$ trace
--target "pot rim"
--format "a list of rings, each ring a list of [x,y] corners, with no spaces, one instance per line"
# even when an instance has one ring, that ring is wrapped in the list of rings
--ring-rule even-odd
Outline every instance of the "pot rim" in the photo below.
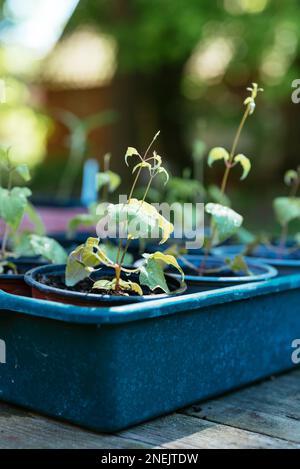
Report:
[[[41,256],[33,256],[27,257],[23,256],[25,257],[14,258],[10,258],[7,260],[11,260],[14,264],[22,266],[23,265],[31,264],[31,266],[27,268],[30,270],[36,267],[42,266],[46,265],[46,261],[42,260]],[[0,280],[7,280],[11,279],[16,280],[23,280],[25,275],[25,273],[21,274],[2,274],[4,273],[0,274]],[[35,267],[32,267],[32,265],[35,265]]]
[[[186,291],[187,286],[184,282],[179,280],[174,274],[167,274],[168,278],[178,283],[178,288],[169,294],[166,293],[137,296],[116,296],[105,294],[84,293],[75,291],[65,290],[59,288],[46,285],[36,280],[36,275],[41,273],[48,274],[54,271],[59,272],[59,271],[64,272],[66,265],[64,264],[51,264],[44,266],[40,266],[32,269],[25,273],[24,278],[25,282],[31,287],[43,292],[60,296],[65,298],[98,302],[103,302],[129,303],[155,300],[177,296],[182,294]]]
[[[239,283],[263,281],[264,280],[270,279],[278,275],[278,272],[276,268],[272,266],[259,261],[260,260],[254,260],[247,258],[248,264],[251,269],[251,266],[261,269],[263,273],[250,276],[248,275],[232,277],[224,276],[205,276],[207,277],[202,276],[185,274],[185,280],[192,282],[210,283],[214,282],[218,284],[219,283],[237,284]],[[222,264],[225,260],[225,256],[211,256],[207,258],[210,262],[214,262],[222,261]],[[183,256],[191,261],[194,259],[200,261],[206,256],[200,255],[192,255],[188,254]],[[178,278],[181,277],[177,274],[171,274]],[[138,265],[139,261],[134,264]],[[182,266],[179,259],[179,264]]]
[[[289,259],[261,257],[256,255],[257,256],[245,256],[245,258],[248,262],[259,261],[265,264],[271,264],[272,266],[285,267],[300,267],[300,259]],[[224,254],[228,256],[234,256],[240,252],[244,249],[244,245],[240,244],[233,244],[235,245],[221,246],[217,247],[212,250],[213,255],[217,257],[222,256],[224,257]],[[230,252],[235,249],[237,251]]]

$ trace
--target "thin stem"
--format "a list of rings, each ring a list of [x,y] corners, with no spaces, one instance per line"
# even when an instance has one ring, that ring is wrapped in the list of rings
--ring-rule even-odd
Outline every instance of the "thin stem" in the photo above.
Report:
[[[243,128],[250,111],[250,106],[248,105],[244,113],[237,131],[233,142],[229,157],[229,161],[227,162],[221,185],[221,190],[222,194],[224,194],[227,186],[228,178],[230,171],[232,167],[233,159],[235,155],[236,149],[240,138],[241,132]]]
[[[127,203],[128,204],[132,198],[134,191],[140,176],[142,169],[140,166],[133,182],[129,195]],[[150,143],[141,159],[144,162],[153,144],[157,138],[160,132],[157,132]],[[122,242],[120,239],[117,253],[117,257],[116,262],[119,263],[119,259],[122,247]],[[148,192],[153,178],[151,178],[150,183],[150,185],[148,184],[143,200],[144,201]],[[128,248],[131,240],[127,240],[130,242],[126,244],[125,248],[127,249],[123,252],[122,258],[124,258]]]
[[[233,161],[242,130],[248,116],[250,112],[250,107],[248,104],[243,115],[236,133],[234,139],[231,150],[229,155],[229,159],[226,163],[226,168],[222,179],[221,186],[221,193],[224,195],[227,187],[228,179],[231,170],[233,166]],[[209,255],[212,247],[213,240],[215,236],[216,232],[216,228],[211,219],[210,226],[210,233],[206,248],[205,249],[204,257],[201,264],[199,268],[199,273],[202,273],[204,270],[208,255]]]
[[[106,173],[109,171],[110,165],[110,155],[108,154],[107,153],[104,157],[104,163],[103,170],[104,168],[104,173]],[[105,203],[107,201],[108,197],[108,192],[109,182],[106,184],[104,184],[102,192],[102,199]]]
[[[279,244],[279,248],[282,254],[283,251],[285,247],[288,236],[288,228],[289,228],[288,224],[287,224],[282,227]],[[297,197],[296,196],[300,185],[300,173],[298,177],[298,178],[292,186],[289,194],[289,198]]]
[[[147,186],[143,197],[142,202],[144,202],[146,198],[150,188],[155,175],[151,175],[150,179]]]

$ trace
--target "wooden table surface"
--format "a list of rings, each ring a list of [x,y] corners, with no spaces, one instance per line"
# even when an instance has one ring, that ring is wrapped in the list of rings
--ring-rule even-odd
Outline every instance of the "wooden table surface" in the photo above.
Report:
[[[173,414],[129,429],[113,435],[98,434],[33,413],[4,403],[0,403],[0,448],[96,448],[108,449],[119,448],[169,448],[184,449],[223,448],[300,448],[300,368],[289,373],[270,379],[219,398],[208,401]]]

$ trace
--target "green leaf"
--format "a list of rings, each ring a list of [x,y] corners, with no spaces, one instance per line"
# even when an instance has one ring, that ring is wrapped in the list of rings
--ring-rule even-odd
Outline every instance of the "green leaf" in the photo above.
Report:
[[[205,207],[205,211],[212,216],[214,237],[212,241],[213,245],[219,244],[229,238],[238,231],[243,222],[243,217],[233,210],[220,204],[208,203]]]
[[[140,271],[139,280],[141,285],[145,285],[152,291],[159,288],[163,290],[166,293],[170,293],[166,280],[165,281],[164,271],[161,265],[152,259],[148,259],[147,262],[140,267]]]
[[[108,280],[102,279],[98,281],[94,282],[93,289],[96,289],[108,291],[112,291],[116,290],[116,280],[115,278],[112,280]],[[128,280],[128,281],[122,280],[124,279],[119,279],[119,285],[122,291],[132,291],[138,294],[139,295],[143,295],[143,292],[140,286],[136,283]]]
[[[80,281],[90,276],[90,274],[94,271],[94,267],[99,266],[104,259],[98,249],[99,242],[98,238],[89,237],[85,243],[79,246],[73,251],[72,251],[68,257],[65,275],[66,286],[74,286]]]
[[[300,233],[298,233],[294,236],[294,240],[297,246],[300,246]]]
[[[63,264],[67,261],[67,256],[66,252],[59,243],[55,240],[51,238],[45,236],[41,236],[33,234],[29,234],[29,242],[32,249],[34,255],[40,256],[54,264]]]
[[[158,169],[161,166],[162,162],[162,157],[154,151],[153,153],[153,157],[152,158],[155,162],[154,166],[153,167],[154,170]]]
[[[159,167],[156,174],[164,174],[165,178],[164,186],[165,185],[168,183],[169,179],[169,175],[167,171],[164,167]]]
[[[120,176],[116,173],[109,170],[107,171],[98,173],[96,177],[97,190],[99,191],[103,186],[108,185],[108,189],[111,193],[115,191],[117,189],[121,182],[121,180]]]
[[[10,191],[6,189],[0,187],[0,216],[13,230],[17,230],[18,227],[23,217],[28,202],[27,198],[31,195],[31,191],[27,188],[15,187]]]
[[[204,154],[206,150],[206,145],[202,140],[198,139],[196,139],[193,144],[192,155],[193,160],[196,162],[201,162],[204,156]]]
[[[222,192],[218,186],[214,185],[210,185],[207,190],[208,190],[208,193],[211,199],[215,202],[225,206],[231,206],[231,202],[228,196]]]
[[[208,165],[211,167],[214,162],[218,160],[222,160],[223,158],[224,162],[227,162],[229,159],[229,154],[227,150],[222,147],[215,147],[209,152],[208,159]]]
[[[165,252],[157,251],[155,253],[149,254],[145,254],[142,256],[146,259],[152,259],[161,264],[164,269],[167,266],[172,266],[180,272],[183,281],[184,277],[184,273],[182,269],[179,265],[175,257],[166,250]],[[170,247],[170,253],[173,247]]]
[[[30,181],[31,178],[29,170],[27,165],[26,164],[22,164],[17,166],[16,166],[15,170],[22,178],[25,182],[26,182]]]
[[[142,169],[143,168],[147,168],[151,173],[152,168],[151,164],[145,161],[143,161],[139,163],[133,168],[132,173],[133,175],[135,171],[140,168]]]
[[[162,237],[160,244],[164,243],[170,236],[174,229],[173,225],[170,223],[161,215],[159,213],[155,207],[145,202],[133,198],[125,204],[109,204],[106,208],[106,212],[104,216],[108,216],[108,223],[113,222],[119,225],[119,228],[127,234],[128,238],[134,239],[145,238],[149,238],[154,235]]]
[[[249,173],[251,168],[251,164],[250,160],[246,156],[242,154],[239,154],[234,157],[234,162],[236,163],[240,163],[242,167],[243,171],[242,175],[240,179],[243,180],[246,178]]]
[[[125,155],[125,162],[128,167],[128,157],[135,156],[139,156],[139,152],[133,147],[128,147]]]
[[[285,226],[292,220],[300,218],[300,198],[292,197],[278,197],[273,202],[273,206],[275,214],[277,220],[281,226]]]
[[[43,236],[46,232],[44,224],[39,214],[34,207],[30,202],[28,202],[25,209],[25,212],[30,220],[34,226],[35,230],[34,230],[37,235]]]
[[[165,277],[164,273],[164,269],[167,265],[171,265],[177,269],[181,274],[183,280],[184,278],[184,274],[181,268],[178,264],[174,256],[160,252],[156,252],[152,254],[144,254],[143,256],[145,259],[145,263],[141,265],[140,270],[140,274],[139,279],[141,284],[146,286],[152,291],[158,288],[162,289],[166,293],[170,293]]]
[[[252,275],[249,269],[245,259],[243,256],[244,255],[239,254],[238,256],[237,254],[234,258],[230,259],[226,259],[226,263],[233,272],[237,273],[241,272],[245,272],[248,275]]]
[[[284,181],[287,186],[289,186],[293,184],[298,180],[299,176],[297,171],[293,170],[287,170],[284,176]]]

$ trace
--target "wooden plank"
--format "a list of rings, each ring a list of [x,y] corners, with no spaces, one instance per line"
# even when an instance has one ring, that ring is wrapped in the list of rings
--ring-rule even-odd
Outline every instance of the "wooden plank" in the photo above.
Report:
[[[211,449],[216,448],[225,449],[230,448],[235,449],[239,448],[241,449],[252,448],[259,449],[300,448],[300,444],[293,443],[288,441],[259,434],[220,424],[181,414],[173,414],[173,415],[152,421],[134,428],[122,432],[119,434],[126,438],[133,439],[158,447],[177,449]]]
[[[228,425],[237,428],[260,433],[266,435],[283,439],[297,443],[300,443],[300,373],[297,371],[260,384],[205,403],[198,406],[194,406],[184,411],[184,414],[217,423]]]
[[[78,449],[102,449],[149,448],[150,446],[140,442],[119,436],[93,433],[74,426],[33,414],[29,413],[18,408],[12,407],[1,403],[0,408],[0,449]]]

